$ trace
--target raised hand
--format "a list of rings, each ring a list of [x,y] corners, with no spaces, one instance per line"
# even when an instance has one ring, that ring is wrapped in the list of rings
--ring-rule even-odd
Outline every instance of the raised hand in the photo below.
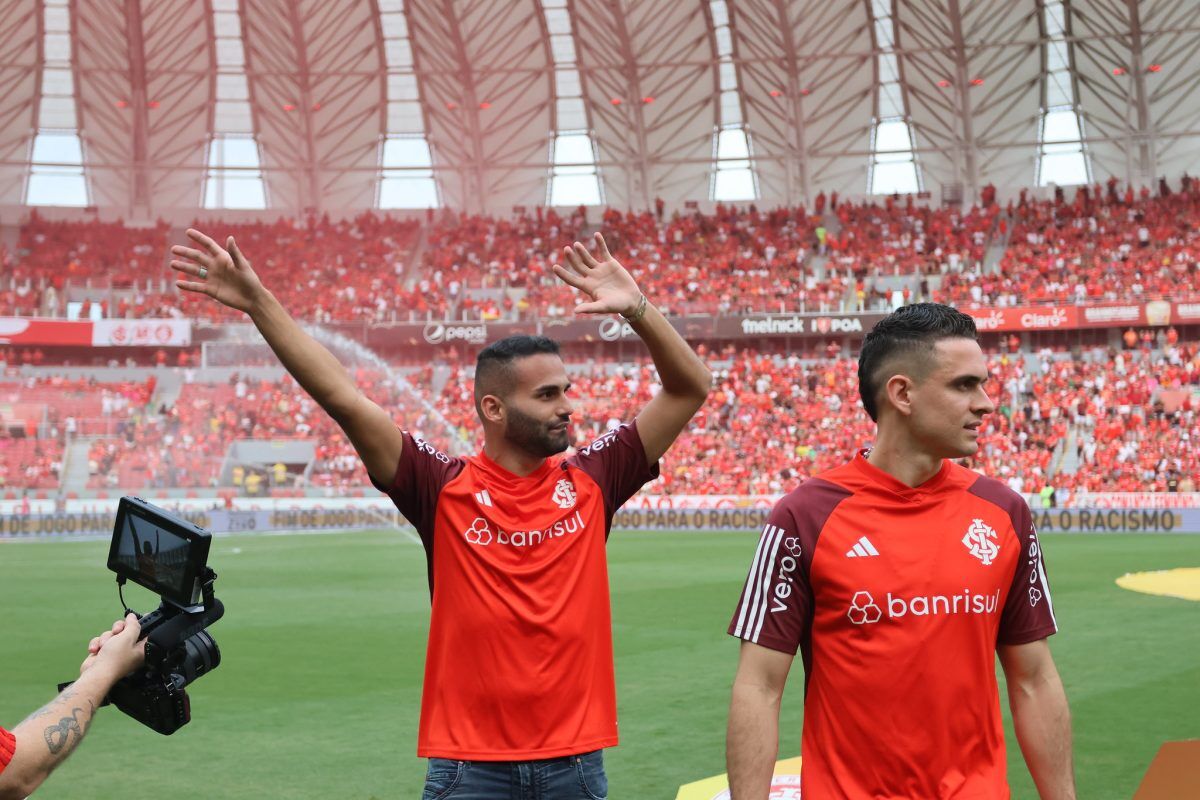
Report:
[[[592,301],[576,305],[575,312],[583,314],[601,314],[616,313],[628,315],[636,311],[643,296],[632,276],[610,253],[601,233],[595,233],[596,256],[589,252],[584,244],[577,242],[562,251],[570,270],[557,263],[552,268],[555,274],[567,284],[583,292]]]
[[[188,229],[187,234],[201,249],[173,245],[171,254],[187,260],[172,259],[169,267],[194,280],[176,280],[176,286],[182,290],[206,295],[229,307],[248,313],[265,290],[261,282],[237,246],[232,236],[227,238],[226,248],[222,248],[212,239],[203,233],[194,229]]]

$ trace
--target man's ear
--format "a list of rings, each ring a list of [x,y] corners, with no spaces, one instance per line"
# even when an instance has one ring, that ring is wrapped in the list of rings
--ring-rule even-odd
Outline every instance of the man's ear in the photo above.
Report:
[[[485,422],[500,423],[504,421],[505,411],[503,401],[495,395],[488,395],[482,397],[480,401],[480,409],[482,420]]]
[[[909,416],[912,412],[912,404],[911,393],[914,386],[913,380],[904,374],[896,374],[889,378],[885,386],[886,403],[903,416]]]

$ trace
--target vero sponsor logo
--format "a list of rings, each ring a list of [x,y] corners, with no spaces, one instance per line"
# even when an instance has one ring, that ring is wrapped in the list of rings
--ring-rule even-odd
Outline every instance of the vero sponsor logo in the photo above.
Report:
[[[771,613],[787,610],[788,606],[787,601],[792,596],[795,579],[795,573],[799,565],[799,559],[802,553],[802,548],[797,537],[788,537],[781,543],[785,553],[779,562],[779,575],[774,585],[772,598]]]

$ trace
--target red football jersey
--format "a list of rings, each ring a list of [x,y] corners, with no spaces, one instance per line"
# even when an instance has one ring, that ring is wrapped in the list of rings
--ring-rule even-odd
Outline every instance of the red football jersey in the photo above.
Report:
[[[936,476],[914,489],[871,465],[861,452],[850,463],[808,480],[778,503],[769,517],[729,631],[735,637],[787,653],[802,653],[806,683],[802,747],[802,794],[816,798],[968,798],[980,800],[1009,797],[1004,738],[995,669],[997,645],[1033,642],[1057,631],[1038,539],[1025,501],[1001,483],[947,461]]]
[[[451,458],[406,433],[398,471],[387,493],[419,533],[427,551],[432,605],[418,745],[419,756],[471,760],[519,761],[583,753],[618,743],[610,609],[605,545],[614,511],[648,481],[657,477],[657,465],[649,465],[635,423],[611,431],[573,456],[548,459],[535,473],[521,477],[506,471],[482,453],[470,458]]]
[[[0,727],[0,772],[3,772],[12,759],[15,752],[16,742],[15,736],[10,732],[2,727]]]

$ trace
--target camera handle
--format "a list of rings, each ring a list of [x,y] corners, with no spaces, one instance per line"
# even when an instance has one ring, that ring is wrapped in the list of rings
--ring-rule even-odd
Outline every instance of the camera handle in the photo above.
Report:
[[[144,618],[136,612],[129,608],[123,597],[123,588],[126,582],[126,577],[119,575],[115,578],[118,586],[118,592],[121,605],[124,611],[123,618],[131,613],[139,616],[139,625]],[[74,683],[74,679],[69,681],[62,682],[57,685],[57,691],[60,693],[64,691]],[[107,695],[101,702],[100,708],[111,704]],[[139,638],[144,639],[145,633]]]
[[[206,567],[202,576],[202,606],[187,609],[160,625],[164,614],[162,606],[145,615],[139,615],[139,624],[143,629],[140,640],[145,640],[147,661],[151,663],[162,656],[163,644],[170,641],[186,639],[219,620],[224,614],[224,604],[215,597],[214,585],[217,574],[210,568]],[[138,614],[127,606],[123,597],[123,589],[126,579],[122,576],[117,576],[119,595],[125,614]],[[74,680],[57,684],[60,693],[73,684]],[[100,707],[111,704],[109,698],[105,697]]]

